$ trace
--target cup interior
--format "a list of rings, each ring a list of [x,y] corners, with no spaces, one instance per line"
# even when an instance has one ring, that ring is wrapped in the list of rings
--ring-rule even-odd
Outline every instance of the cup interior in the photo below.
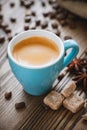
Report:
[[[30,31],[26,31],[19,34],[13,38],[10,42],[8,46],[8,55],[12,61],[13,61],[17,64],[23,67],[34,68],[41,68],[49,66],[54,64],[63,56],[64,52],[64,46],[62,41],[58,36],[51,32],[42,30],[28,30]],[[33,36],[40,36],[45,37],[54,41],[54,42],[58,47],[60,51],[60,52],[57,59],[55,60],[51,63],[45,64],[46,65],[36,66],[32,66],[20,64],[12,55],[12,50],[14,46],[15,45],[19,43],[21,41],[27,38],[32,37]]]

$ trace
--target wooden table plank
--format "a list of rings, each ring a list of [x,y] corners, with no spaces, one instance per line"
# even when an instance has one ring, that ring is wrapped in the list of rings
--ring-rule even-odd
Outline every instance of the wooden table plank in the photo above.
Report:
[[[56,111],[53,111],[49,109],[45,110],[42,104],[44,96],[40,96],[38,97],[32,96],[24,92],[22,87],[18,81],[16,79],[12,73],[7,59],[7,45],[8,47],[7,35],[1,30],[0,29],[0,34],[4,34],[6,38],[6,42],[2,45],[0,45],[0,130],[19,130],[17,129],[25,130],[29,130],[33,129],[42,130],[48,129],[53,130],[55,129],[60,130],[66,129],[66,130],[70,129],[70,130],[75,128],[76,130],[80,128],[79,125],[81,122],[81,127],[85,129],[86,130],[87,129],[87,125],[82,123],[81,117],[81,113],[85,113],[84,112],[83,108],[82,111],[74,115],[63,107]],[[18,0],[15,0],[16,5],[13,9],[9,7],[9,3],[14,0],[9,0],[8,2],[4,0],[3,3],[4,3],[2,12],[4,15],[4,19],[5,23],[10,23],[9,25],[12,30],[12,35],[15,35],[15,33],[24,31],[23,30],[24,22],[24,18],[25,14],[27,11],[24,7],[20,7],[19,2]],[[87,22],[78,22],[77,28],[74,30],[70,30],[70,28],[68,27],[61,27],[59,23],[59,27],[62,32],[61,35],[62,40],[65,35],[70,35],[78,42],[80,47],[80,51],[78,56],[82,53],[87,46],[87,35],[86,37],[87,31]],[[32,23],[29,27],[33,27],[35,23],[36,19],[40,18],[42,22],[44,19],[42,15],[42,12],[50,10],[52,10],[51,5],[50,7],[46,0],[44,0],[46,4],[47,3],[45,8],[44,9],[41,5],[41,1],[39,0],[35,1],[35,5],[32,8],[32,10],[35,10],[37,15],[36,18],[32,17]],[[64,87],[67,82],[71,80],[71,76],[67,74],[63,79],[55,88],[59,91]],[[26,105],[26,109],[20,110],[19,111],[15,109],[15,102],[25,101]],[[6,91],[12,91],[12,99],[8,101],[5,100],[4,95]],[[13,24],[9,22],[10,17],[14,15],[17,19],[17,23],[15,24],[16,23]],[[50,26],[50,24],[55,20],[49,20],[48,18],[46,19],[50,21],[48,29],[49,29],[53,32],[56,32]],[[78,90],[75,92],[83,96],[82,90]],[[38,27],[39,29],[42,27]],[[78,120],[78,121],[75,120],[79,119]]]

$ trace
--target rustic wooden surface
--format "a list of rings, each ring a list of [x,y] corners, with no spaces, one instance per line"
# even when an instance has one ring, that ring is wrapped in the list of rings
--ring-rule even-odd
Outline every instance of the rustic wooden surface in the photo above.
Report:
[[[85,110],[83,109],[77,113],[73,114],[62,106],[59,110],[55,111],[50,110],[52,109],[45,110],[42,104],[44,96],[41,96],[37,97],[29,95],[23,91],[23,89],[19,82],[16,79],[12,73],[8,62],[7,55],[7,50],[8,42],[6,39],[6,42],[2,45],[0,45],[0,130],[19,130],[17,129],[24,130],[87,130],[87,122],[83,122],[81,115],[84,114]],[[24,21],[23,19],[26,12],[27,11],[23,8],[19,6],[19,1],[15,0],[16,6],[13,8],[8,7],[11,0],[8,1],[4,0],[2,1],[3,5],[3,9],[2,13],[4,14],[4,21],[9,24],[9,19],[12,15],[16,15],[14,16],[17,17],[17,21],[15,25],[15,22],[14,24],[10,23],[10,27],[12,30],[13,35],[18,32],[24,31],[23,30],[23,25]],[[62,30],[61,38],[66,35],[72,35],[73,38],[78,42],[80,47],[80,51],[78,55],[79,56],[83,53],[87,46],[87,24],[85,21],[85,24],[79,23],[78,24],[77,29],[73,30],[71,30],[67,27],[63,27],[63,29],[60,25],[61,32]],[[60,91],[64,87],[66,83],[70,81],[72,77],[73,76],[67,73],[66,75],[61,82],[58,83],[58,80],[54,83],[58,85],[54,88]],[[40,12],[41,11],[45,10],[40,5],[40,0],[39,0],[35,2],[35,7],[34,5],[33,10],[37,10],[37,17],[41,17]],[[26,108],[21,110],[16,110],[15,107],[15,102],[25,101],[26,104]],[[6,91],[12,91],[12,99],[8,101],[4,98],[4,95]],[[85,98],[85,94],[84,93],[81,89],[77,89],[75,92]],[[7,38],[6,34],[0,28],[0,34],[4,34]],[[49,9],[50,8],[49,4],[47,9]],[[32,27],[34,23],[35,22],[32,22]]]

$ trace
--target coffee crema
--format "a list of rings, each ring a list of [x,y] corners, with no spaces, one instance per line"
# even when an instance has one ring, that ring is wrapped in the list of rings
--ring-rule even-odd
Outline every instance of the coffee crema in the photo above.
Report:
[[[13,57],[20,63],[23,65],[41,66],[52,62],[53,61],[57,59],[60,53],[60,51],[58,47],[54,41],[45,37],[37,36],[33,36],[28,38],[27,38],[19,42],[15,45],[14,46],[12,52]]]

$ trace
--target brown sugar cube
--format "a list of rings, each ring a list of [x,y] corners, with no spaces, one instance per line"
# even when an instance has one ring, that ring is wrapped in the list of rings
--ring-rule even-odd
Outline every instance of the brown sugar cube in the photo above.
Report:
[[[56,110],[61,106],[64,99],[64,97],[59,93],[55,91],[51,91],[44,99],[44,101],[45,105],[49,106],[51,109]]]
[[[68,97],[73,93],[76,88],[76,85],[74,81],[70,81],[72,82],[69,82],[61,92],[62,95],[67,98]]]
[[[63,102],[63,106],[69,110],[73,113],[75,113],[79,111],[83,106],[84,104],[84,99],[80,96],[77,95],[73,93],[70,97],[66,98]]]

